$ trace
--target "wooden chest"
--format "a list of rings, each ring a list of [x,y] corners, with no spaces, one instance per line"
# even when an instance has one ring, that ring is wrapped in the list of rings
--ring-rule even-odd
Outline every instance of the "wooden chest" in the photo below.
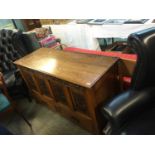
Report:
[[[117,71],[117,63],[118,59],[109,57],[93,55],[79,53],[75,53],[60,51],[56,51],[52,49],[48,48],[42,48],[16,61],[15,63],[18,67],[30,91],[35,99],[39,102],[47,106],[51,109],[58,112],[81,126],[92,133],[99,134],[103,128],[104,122],[103,117],[101,117],[100,106],[114,95],[116,94],[118,86]]]

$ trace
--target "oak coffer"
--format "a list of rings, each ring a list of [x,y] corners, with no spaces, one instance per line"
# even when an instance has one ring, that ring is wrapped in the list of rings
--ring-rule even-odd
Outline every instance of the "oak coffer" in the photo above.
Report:
[[[64,51],[59,51],[48,48],[40,48],[32,53],[14,62],[20,70],[21,74],[27,85],[32,95],[38,102],[42,103],[47,106],[51,109],[56,111],[78,124],[92,133],[99,134],[104,124],[104,120],[101,116],[100,110],[100,106],[114,95],[116,94],[117,90],[117,63],[118,59],[116,58],[94,55],[79,53],[75,53]]]

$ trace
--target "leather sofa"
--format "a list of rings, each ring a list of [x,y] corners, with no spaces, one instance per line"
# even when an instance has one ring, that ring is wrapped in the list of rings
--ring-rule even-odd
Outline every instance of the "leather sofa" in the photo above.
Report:
[[[116,135],[116,134],[139,135],[143,135],[145,134],[150,135],[155,134],[155,62],[154,64],[155,58],[155,28],[151,28],[131,34],[128,38],[128,43],[133,49],[137,54],[137,61],[135,69],[133,74],[130,88],[125,92],[124,92],[105,104],[104,104],[102,108],[103,120],[106,120],[106,125],[103,130],[103,134],[112,134]]]
[[[22,57],[31,52],[32,52],[33,49],[28,46],[32,43],[28,42],[26,43],[27,40],[24,37],[23,33],[20,31],[16,31],[4,29],[3,29],[1,30],[0,31],[0,71],[1,73],[2,71],[5,82],[5,83],[9,91],[10,97],[11,95],[14,99],[15,98],[23,96],[29,96],[28,90],[25,84],[20,75],[18,70],[14,64],[13,62],[18,59]]]

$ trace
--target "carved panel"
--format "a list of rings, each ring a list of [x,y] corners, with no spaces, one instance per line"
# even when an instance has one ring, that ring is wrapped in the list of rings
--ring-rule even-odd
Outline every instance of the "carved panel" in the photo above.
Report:
[[[74,111],[78,111],[83,113],[86,114],[88,113],[87,104],[84,94],[81,93],[72,89],[71,90],[70,88],[73,102],[73,107]]]
[[[67,105],[67,98],[66,98],[63,86],[56,83],[50,83],[51,87],[52,88],[55,99],[57,102],[60,102]]]
[[[30,88],[31,89],[37,91],[37,87],[36,87],[32,73],[31,73],[24,71],[22,72],[24,76],[24,80],[25,79],[27,83]]]
[[[51,97],[51,95],[49,89],[47,85],[47,81],[43,78],[37,77],[35,77],[37,81],[40,91],[40,93],[46,96]]]

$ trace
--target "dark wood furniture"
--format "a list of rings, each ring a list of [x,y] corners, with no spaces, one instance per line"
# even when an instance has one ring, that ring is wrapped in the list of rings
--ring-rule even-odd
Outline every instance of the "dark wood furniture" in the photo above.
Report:
[[[25,26],[27,31],[28,31],[32,30],[36,28],[40,28],[41,27],[41,23],[39,19],[22,19],[22,21],[24,25]]]
[[[64,116],[72,120],[89,131],[93,133],[99,134],[103,127],[104,121],[100,119],[100,105],[116,94],[118,81],[117,78],[117,65],[118,59],[116,58],[101,56],[87,54],[58,51],[48,48],[40,48],[40,49],[14,62],[20,70],[22,75],[30,90],[35,99],[47,106],[53,110],[57,111]]]

